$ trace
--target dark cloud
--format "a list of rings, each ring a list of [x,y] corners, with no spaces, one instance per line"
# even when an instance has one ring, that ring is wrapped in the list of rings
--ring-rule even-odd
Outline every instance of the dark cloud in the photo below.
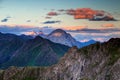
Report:
[[[68,9],[67,11],[66,9],[66,14],[71,15],[75,15],[76,14],[74,9]]]
[[[63,9],[59,9],[58,11],[61,12],[67,11]]]
[[[61,21],[45,21],[47,22],[43,22],[43,24],[50,24],[61,23]]]
[[[9,20],[6,18],[2,20],[0,21],[2,22],[7,22]]]
[[[43,26],[45,27],[41,27],[44,28],[53,28],[50,26]]]
[[[1,22],[7,22],[11,17],[12,16],[7,16],[7,17],[1,20]]]
[[[27,20],[26,22],[31,22],[31,20]]]
[[[120,29],[118,28],[114,28],[102,29],[93,29],[83,28],[85,29],[75,30],[66,30],[69,32],[82,33],[80,32],[87,33],[109,33],[112,32],[110,33],[115,32],[120,32]]]
[[[10,16],[5,17],[8,19],[9,18],[13,18]]]
[[[88,20],[93,21],[118,21],[113,18],[114,17],[107,16],[95,16],[91,19]]]
[[[120,28],[108,28],[106,29],[86,29],[76,30],[66,31],[69,33],[73,35],[73,37],[79,41],[85,41],[94,40],[103,42],[109,40],[111,38],[120,38]]]
[[[47,19],[51,19],[53,17],[47,17],[49,16],[45,17]]]

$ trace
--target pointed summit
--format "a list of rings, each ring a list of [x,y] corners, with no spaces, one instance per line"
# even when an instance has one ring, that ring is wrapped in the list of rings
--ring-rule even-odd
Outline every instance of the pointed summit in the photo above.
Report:
[[[53,42],[62,44],[72,47],[72,46],[76,46],[77,42],[70,34],[61,29],[57,29],[55,30],[48,35],[47,38]]]
[[[57,29],[52,32],[57,32],[66,33],[64,30],[60,29]]]
[[[92,40],[91,40],[87,42],[85,42],[83,43],[76,40],[68,33],[61,29],[57,29],[55,30],[49,34],[46,38],[53,42],[58,43],[69,46],[70,47],[77,46],[79,48],[92,44],[96,43],[96,41]]]
[[[68,35],[67,34],[64,30],[61,29],[57,29],[55,30],[48,35],[48,36],[52,36],[59,37],[64,35]]]

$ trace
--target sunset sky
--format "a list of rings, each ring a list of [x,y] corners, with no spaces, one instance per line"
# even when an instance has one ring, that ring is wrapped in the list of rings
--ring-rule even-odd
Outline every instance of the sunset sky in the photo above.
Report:
[[[92,39],[100,41],[104,41],[107,40],[112,37],[120,37],[120,4],[119,6],[120,0],[0,0],[0,32],[8,33],[12,33],[19,34],[26,32],[35,31],[42,28],[43,32],[48,33],[53,30],[57,28],[61,28],[65,30],[66,30],[79,41],[86,41]],[[111,15],[115,20],[106,21],[102,20],[103,21],[98,21],[94,20],[90,21],[89,18],[83,19],[76,19],[74,13],[74,10],[76,14],[78,9],[83,9],[81,10],[89,9],[94,12],[98,11],[102,11]],[[72,16],[70,12],[70,11],[73,12]],[[89,12],[87,11],[83,12],[85,13]],[[80,17],[80,13],[78,13],[78,14]]]

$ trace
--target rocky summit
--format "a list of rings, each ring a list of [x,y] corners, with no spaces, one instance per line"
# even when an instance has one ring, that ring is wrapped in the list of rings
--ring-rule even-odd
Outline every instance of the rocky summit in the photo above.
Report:
[[[15,67],[11,67],[5,70],[1,70],[0,73],[0,80],[120,80],[120,38],[113,38],[106,42],[101,44],[101,43],[92,44],[92,45],[79,49],[77,47],[73,47],[60,59],[59,63],[49,67],[23,67],[19,68]]]

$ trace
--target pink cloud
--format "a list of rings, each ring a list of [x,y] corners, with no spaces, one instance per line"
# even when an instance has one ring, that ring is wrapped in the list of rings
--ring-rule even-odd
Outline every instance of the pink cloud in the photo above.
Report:
[[[50,12],[46,15],[51,16],[57,16],[59,14],[56,12]]]
[[[115,27],[114,24],[110,23],[106,24],[104,24],[101,26],[108,28]]]
[[[65,30],[80,30],[86,28],[88,26],[71,26],[67,27],[64,27]]]

